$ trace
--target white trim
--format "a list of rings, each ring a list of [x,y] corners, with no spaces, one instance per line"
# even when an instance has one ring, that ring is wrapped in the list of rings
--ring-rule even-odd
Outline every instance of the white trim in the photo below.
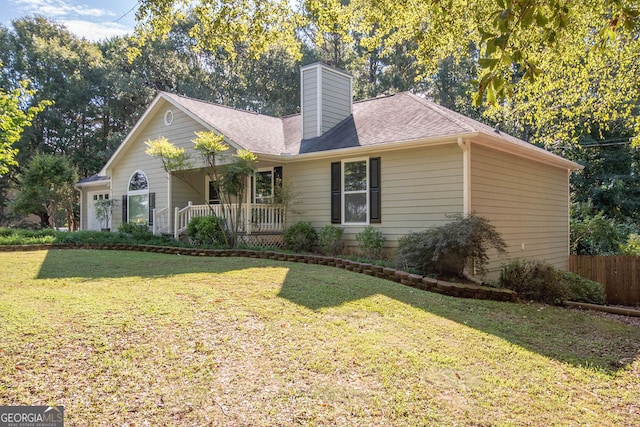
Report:
[[[421,148],[457,143],[457,139],[462,138],[468,143],[475,143],[500,151],[555,167],[571,170],[582,170],[584,166],[541,149],[523,146],[480,132],[470,132],[462,134],[430,138],[387,142],[373,145],[351,147],[310,153],[278,155],[259,154],[260,159],[276,161],[286,163],[342,157],[352,155],[364,155],[381,152]]]
[[[322,67],[318,66],[316,71],[317,87],[317,120],[316,133],[316,137],[322,136],[322,103],[323,105],[322,98]]]
[[[105,185],[105,186],[110,187],[111,180],[109,177],[109,179],[93,181],[89,182],[81,183],[76,183],[75,186],[78,190],[81,190],[81,188]]]
[[[144,171],[138,169],[133,172],[130,176],[127,182],[127,194],[132,193],[135,195],[143,191],[149,191],[149,180],[147,174],[143,172]],[[144,176],[147,184],[147,186],[145,190],[129,190],[129,185],[130,187],[131,180],[135,174],[140,174]]]
[[[458,145],[461,149],[463,153],[463,213],[465,216],[471,214],[471,148],[470,143],[466,141],[462,138],[458,138]]]
[[[109,190],[94,190],[92,191],[87,191],[86,196],[87,197],[86,202],[87,202],[86,209],[86,230],[100,230],[106,228],[111,228],[112,222],[112,217],[110,216],[108,221],[105,228],[94,215],[93,219],[89,213],[89,207],[91,206],[94,211],[93,214],[96,215],[95,208],[95,204],[93,198],[96,195],[96,202],[100,200],[112,200]],[[97,225],[97,228],[91,228],[90,226],[92,221],[96,221],[94,225]],[[102,199],[100,199],[99,195],[103,195]],[[113,204],[112,207],[113,210]]]
[[[164,121],[165,125],[169,126],[173,123],[174,117],[174,115],[171,109],[169,109],[165,112],[164,117]]]
[[[223,134],[201,118],[177,102],[167,93],[160,92],[138,120],[131,131],[127,135],[100,171],[99,175],[109,175],[107,172],[126,147],[142,130],[143,122],[146,126],[146,120],[159,109],[158,105],[162,99],[172,105],[208,130],[213,131],[219,134]],[[237,150],[243,148],[232,140],[225,136],[224,139],[231,147]]]
[[[303,66],[300,69],[300,119],[299,117],[300,123],[300,139],[303,140],[304,138],[304,75]],[[281,121],[282,123],[282,118]]]
[[[133,137],[140,129],[141,125],[145,122],[147,117],[151,115],[151,113],[155,108],[162,98],[168,101],[162,92],[157,95],[143,114],[138,120],[132,129],[127,135],[123,141],[118,147],[101,170],[100,175],[107,175],[106,171],[124,149],[124,148]]]
[[[150,197],[149,199],[150,191],[150,185],[148,177],[142,170],[136,170],[131,174],[129,179],[127,182],[126,194],[127,198],[127,215],[126,222],[129,223],[131,215],[130,202],[131,196],[140,196],[147,195],[147,203],[150,203]],[[147,185],[146,189],[136,190],[128,190],[132,179],[135,174],[140,174],[144,175]],[[150,217],[151,213],[150,214],[149,210],[147,206],[147,225],[151,219]],[[124,222],[124,219],[121,220]]]
[[[168,220],[169,228],[172,223],[172,213],[173,215],[172,206],[172,201],[173,181],[173,177],[171,173],[170,172],[166,172],[167,182],[167,202],[168,216]],[[156,226],[156,222],[154,217],[154,227]]]
[[[89,202],[87,201],[83,203],[83,199],[85,195],[82,188],[76,186],[76,188],[79,192],[80,193],[79,202],[80,207],[79,218],[79,225],[78,229],[80,230],[84,230],[83,223],[83,217],[84,219],[83,210],[83,206],[86,210],[86,206],[85,205]]]
[[[368,225],[370,222],[370,182],[369,177],[370,171],[369,158],[365,157],[358,158],[353,158],[341,160],[341,220],[342,225],[351,226],[357,226]],[[365,163],[365,182],[366,186],[365,190],[355,191],[349,192],[345,191],[345,176],[344,169],[345,163],[350,163],[361,162],[361,161]],[[345,213],[346,209],[345,196],[348,194],[360,194],[365,192],[366,200],[366,218],[365,222],[347,222]]]

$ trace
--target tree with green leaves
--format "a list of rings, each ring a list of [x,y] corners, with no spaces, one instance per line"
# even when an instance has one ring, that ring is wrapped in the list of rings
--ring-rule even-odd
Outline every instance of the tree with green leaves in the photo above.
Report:
[[[58,217],[62,214],[70,230],[75,228],[73,209],[76,197],[74,185],[77,181],[77,174],[75,169],[67,158],[61,155],[41,153],[36,153],[29,162],[21,178],[22,187],[20,193],[13,204],[13,210],[26,215],[32,213],[40,216],[42,220],[42,225],[56,228],[58,224]]]
[[[239,149],[231,157],[227,153],[230,147],[224,140],[224,136],[211,131],[206,132],[195,132],[194,149],[200,156],[206,167],[206,172],[220,199],[224,218],[227,224],[229,235],[228,246],[235,247],[238,243],[238,239],[242,230],[242,219],[243,205],[249,190],[249,179],[254,173],[254,169],[257,159],[256,155],[244,149]],[[183,148],[177,147],[162,136],[158,139],[146,141],[146,154],[160,160],[165,171],[193,187],[186,178],[186,172],[191,169],[190,156]]]
[[[34,117],[49,105],[51,105],[51,101],[43,101],[36,105],[23,109],[22,106],[28,98],[34,96],[35,90],[29,89],[29,83],[23,80],[19,82],[19,88],[6,92],[0,87],[0,176],[9,173],[9,166],[17,166],[16,156],[19,150],[15,145],[20,139],[25,128],[30,126]]]
[[[297,55],[302,41],[297,35],[300,28],[313,28],[311,40],[317,45],[326,44],[328,36],[335,46],[358,44],[365,51],[380,57],[388,56],[401,46],[409,49],[408,54],[414,57],[421,73],[417,78],[428,78],[436,72],[439,62],[448,57],[461,58],[469,55],[468,47],[471,42],[479,47],[477,62],[480,70],[476,87],[476,102],[483,100],[497,108],[493,119],[499,123],[515,115],[522,124],[531,127],[534,138],[548,144],[559,138],[576,140],[582,127],[595,123],[605,126],[614,118],[626,119],[633,127],[640,125],[633,110],[638,103],[640,40],[640,8],[633,0],[596,0],[588,2],[569,0],[522,1],[518,0],[487,0],[436,2],[421,0],[406,2],[383,0],[373,2],[362,0],[304,0],[296,11],[289,2],[279,0],[243,1],[221,3],[210,0],[142,0],[138,15],[138,35],[141,41],[167,35],[176,10],[192,10],[196,20],[191,28],[196,48],[221,49],[234,59],[238,48],[247,48],[255,58],[265,52],[270,43],[279,44]],[[552,132],[545,131],[551,125]]]

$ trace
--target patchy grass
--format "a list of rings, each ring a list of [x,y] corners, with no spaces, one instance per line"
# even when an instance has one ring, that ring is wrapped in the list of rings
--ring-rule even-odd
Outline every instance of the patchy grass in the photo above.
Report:
[[[66,425],[355,425],[637,425],[640,414],[640,329],[586,313],[545,306],[456,299],[329,267],[254,259],[189,257],[138,252],[55,250],[0,254],[0,405],[65,405]]]

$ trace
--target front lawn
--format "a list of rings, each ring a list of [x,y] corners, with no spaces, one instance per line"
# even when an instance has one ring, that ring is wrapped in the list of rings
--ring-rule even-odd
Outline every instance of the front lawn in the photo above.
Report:
[[[640,329],[585,312],[533,304],[517,304],[452,298],[331,267],[257,259],[192,257],[138,252],[78,250],[0,253],[0,405],[65,405],[66,425],[223,425],[227,426],[320,425],[637,425],[640,415]]]

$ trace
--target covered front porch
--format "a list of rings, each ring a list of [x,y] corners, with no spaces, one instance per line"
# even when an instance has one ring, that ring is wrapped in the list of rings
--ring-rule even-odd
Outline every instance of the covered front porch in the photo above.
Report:
[[[239,217],[238,216],[238,205],[207,204],[195,205],[190,202],[184,207],[175,207],[172,212],[170,208],[152,209],[152,230],[154,234],[171,234],[175,239],[179,239],[181,235],[185,234],[188,224],[193,218],[214,215],[220,218],[240,218],[239,231],[242,236],[248,236],[260,234],[281,234],[284,229],[286,209],[284,205],[269,203],[248,203],[241,205]]]

